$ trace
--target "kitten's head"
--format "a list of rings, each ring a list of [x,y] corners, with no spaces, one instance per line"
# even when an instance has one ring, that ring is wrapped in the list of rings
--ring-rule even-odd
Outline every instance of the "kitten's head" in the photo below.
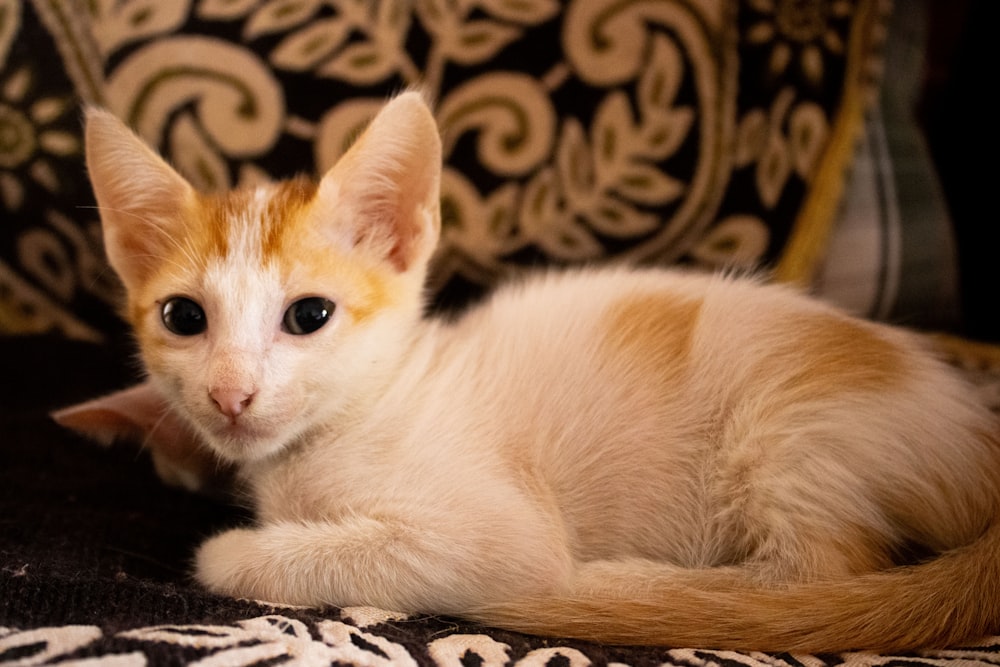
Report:
[[[86,134],[87,164],[100,209],[108,258],[127,291],[126,315],[134,327],[149,376],[171,404],[223,458],[236,461],[261,460],[312,428],[336,428],[336,417],[373,395],[406,345],[408,333],[420,314],[425,270],[439,234],[440,141],[433,117],[417,93],[406,93],[390,101],[355,144],[317,184],[301,179],[214,195],[200,194],[110,113],[88,110]]]

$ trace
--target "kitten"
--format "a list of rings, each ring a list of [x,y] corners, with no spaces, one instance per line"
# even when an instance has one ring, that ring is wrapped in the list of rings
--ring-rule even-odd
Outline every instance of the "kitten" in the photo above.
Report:
[[[212,537],[196,553],[196,579],[217,593],[299,605],[361,605],[455,615],[521,631],[606,642],[788,651],[889,650],[953,643],[1000,630],[1000,451],[997,423],[963,384],[906,332],[854,319],[781,287],[749,280],[652,269],[589,269],[546,273],[512,284],[454,322],[422,317],[423,280],[439,234],[440,141],[434,119],[419,95],[405,92],[388,103],[346,155],[316,185],[301,179],[214,195],[200,194],[111,115],[94,109],[87,113],[87,161],[103,219],[108,258],[127,288],[127,308],[150,379],[140,387],[58,414],[60,421],[94,435],[149,432],[165,468],[178,467],[193,487],[208,455],[183,463],[197,447],[234,467],[253,497],[257,523]],[[926,563],[900,565],[905,553],[939,553]]]

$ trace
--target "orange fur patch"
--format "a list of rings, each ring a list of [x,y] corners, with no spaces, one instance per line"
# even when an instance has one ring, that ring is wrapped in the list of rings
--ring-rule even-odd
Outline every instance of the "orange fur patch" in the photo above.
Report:
[[[312,294],[345,299],[337,306],[343,308],[354,322],[365,321],[392,302],[390,278],[359,256],[353,256],[337,247],[319,227],[333,222],[321,218],[316,206],[317,184],[304,177],[269,185],[264,202],[253,201],[260,194],[255,189],[242,189],[216,194],[198,194],[190,211],[182,213],[190,218],[182,227],[184,237],[175,239],[170,254],[159,263],[158,275],[141,288],[143,295],[136,294],[127,311],[129,321],[141,328],[149,309],[155,307],[153,300],[167,295],[150,293],[154,285],[168,283],[173,267],[205,267],[212,261],[238,251],[233,245],[233,238],[241,233],[240,225],[260,226],[250,236],[259,239],[257,247],[249,249],[263,265],[273,264],[281,268],[289,290],[301,290],[303,294],[289,293],[290,297]],[[336,286],[338,294],[322,293],[329,286]]]
[[[336,229],[337,222],[331,218],[339,212],[326,210],[316,199],[317,186],[307,179],[301,178],[280,184],[269,197],[262,220],[261,253],[263,261],[272,261],[283,267],[288,281],[294,281],[293,274],[305,275],[307,281],[325,284],[335,284],[341,288],[341,295],[349,298],[338,306],[343,307],[354,322],[362,322],[390,304],[392,291],[387,282],[391,277],[368,262],[361,251],[354,255],[336,246],[326,228]]]
[[[847,389],[854,391],[879,391],[895,385],[902,377],[907,362],[897,346],[878,335],[871,329],[838,314],[797,314],[791,321],[781,323],[787,327],[791,338],[783,345],[778,346],[764,358],[769,366],[797,369],[788,380],[787,388],[794,391],[803,390],[820,395]]]
[[[650,293],[623,298],[611,309],[606,342],[611,349],[624,351],[631,357],[655,368],[664,382],[672,382],[683,367],[689,355],[701,305],[700,301],[683,298],[667,293]]]
[[[262,254],[263,258],[279,257],[283,254],[284,242],[290,235],[291,228],[295,227],[295,223],[302,220],[304,211],[313,200],[317,191],[317,185],[308,178],[300,177],[279,184],[269,199],[262,222],[264,226],[262,237]]]
[[[260,218],[261,259],[265,261],[274,258],[281,257],[285,239],[293,236],[292,231],[316,193],[316,185],[305,176],[274,184],[269,190],[268,199]],[[252,199],[257,193],[251,189],[241,189],[223,193],[199,195],[197,210],[200,224],[190,226],[192,245],[202,257],[224,257],[229,251],[228,239],[235,221],[246,215],[247,211],[253,210]]]
[[[388,306],[391,301],[389,290],[384,280],[374,271],[366,271],[361,268],[354,271],[356,280],[355,284],[359,287],[360,297],[347,306],[347,312],[355,323],[361,323],[371,318],[374,314]]]

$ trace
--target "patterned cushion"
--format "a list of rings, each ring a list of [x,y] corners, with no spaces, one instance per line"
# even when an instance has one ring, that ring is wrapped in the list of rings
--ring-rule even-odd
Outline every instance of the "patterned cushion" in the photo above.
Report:
[[[106,105],[139,130],[199,187],[213,189],[328,168],[387,94],[417,84],[435,98],[447,154],[442,196],[444,235],[431,280],[437,304],[462,305],[500,277],[521,267],[612,259],[707,266],[773,266],[779,279],[808,281],[821,254],[857,126],[877,68],[886,0],[819,0],[791,3],[768,0],[660,1],[574,0],[383,1],[333,0],[145,0],[86,2],[79,0],[0,1],[0,330],[58,331],[66,337],[99,340],[121,327],[113,312],[116,289],[100,251],[99,230],[82,164],[78,101]]]

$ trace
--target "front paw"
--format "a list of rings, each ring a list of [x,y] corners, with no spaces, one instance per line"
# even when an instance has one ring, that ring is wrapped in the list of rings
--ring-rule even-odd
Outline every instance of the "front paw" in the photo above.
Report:
[[[195,563],[195,576],[199,583],[212,592],[235,597],[261,599],[261,584],[266,574],[260,571],[262,564],[258,548],[258,531],[253,529],[232,529],[208,539],[198,548]]]

